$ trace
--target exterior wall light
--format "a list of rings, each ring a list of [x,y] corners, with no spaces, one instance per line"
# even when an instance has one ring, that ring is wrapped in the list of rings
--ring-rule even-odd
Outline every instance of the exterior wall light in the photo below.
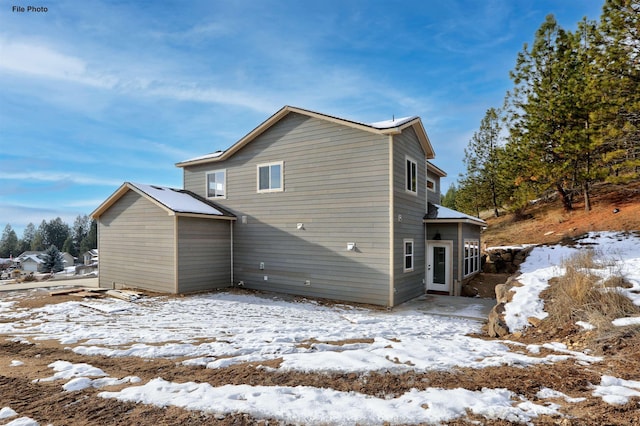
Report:
[[[354,242],[351,242],[347,243],[347,250],[352,251],[354,251],[356,248],[356,243]]]

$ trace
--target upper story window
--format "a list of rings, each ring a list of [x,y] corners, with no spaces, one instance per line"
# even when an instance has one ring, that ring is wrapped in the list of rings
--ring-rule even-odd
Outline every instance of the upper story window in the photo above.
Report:
[[[284,163],[281,161],[263,164],[257,165],[257,180],[258,184],[257,189],[258,193],[267,192],[280,192],[284,190],[283,173],[284,175]]]
[[[432,178],[427,178],[427,183],[426,185],[428,190],[432,192],[436,192],[436,185],[435,180],[431,179]]]
[[[417,194],[418,180],[418,175],[417,162],[410,157],[406,157],[406,183],[405,187],[406,191],[412,193]]]
[[[206,198],[226,198],[226,170],[215,170],[217,171],[206,172]]]

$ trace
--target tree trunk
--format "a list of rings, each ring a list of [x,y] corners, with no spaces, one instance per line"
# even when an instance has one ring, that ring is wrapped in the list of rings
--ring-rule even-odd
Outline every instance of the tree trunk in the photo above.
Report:
[[[589,187],[589,183],[585,181],[583,184],[583,190],[585,207],[585,211],[587,211],[587,212],[591,210],[590,198]]]
[[[492,179],[491,185],[492,197],[492,201],[494,209],[494,215],[497,219],[499,216],[499,212],[497,203],[496,186]]]
[[[570,199],[569,195],[564,189],[560,183],[556,183],[556,188],[562,200],[563,206],[565,211],[569,211],[573,210],[571,198]]]

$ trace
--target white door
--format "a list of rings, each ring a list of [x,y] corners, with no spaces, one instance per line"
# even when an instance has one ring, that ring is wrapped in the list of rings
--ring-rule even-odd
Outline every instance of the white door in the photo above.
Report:
[[[452,242],[439,242],[431,241],[427,243],[426,275],[427,277],[427,290],[450,293],[451,287],[451,252]]]

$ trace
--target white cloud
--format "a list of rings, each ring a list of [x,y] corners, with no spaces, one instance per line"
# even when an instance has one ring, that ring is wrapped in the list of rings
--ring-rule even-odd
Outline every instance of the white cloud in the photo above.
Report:
[[[0,55],[3,59],[0,63],[0,69],[14,73],[31,75],[46,78],[59,80],[72,81],[85,85],[106,88],[113,87],[117,80],[110,76],[102,76],[90,73],[87,69],[87,63],[77,57],[66,55],[42,45],[25,42],[16,42],[10,41],[5,38],[0,38]]]
[[[46,172],[26,172],[8,173],[0,172],[0,180],[15,180],[27,182],[59,182],[71,184],[108,186],[117,186],[123,183],[119,180],[105,179],[80,174],[59,172],[52,171]]]

